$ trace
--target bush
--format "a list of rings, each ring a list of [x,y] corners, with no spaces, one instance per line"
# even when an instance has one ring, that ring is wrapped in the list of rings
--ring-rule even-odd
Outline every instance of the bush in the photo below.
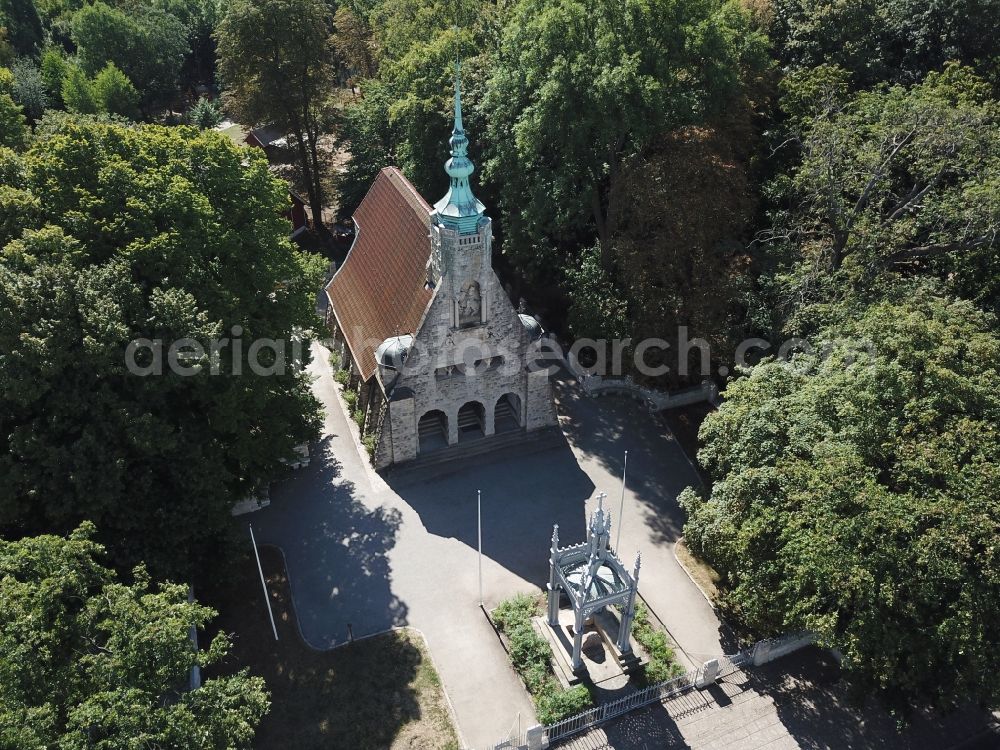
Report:
[[[359,428],[363,428],[365,419],[365,414],[364,410],[360,408],[353,409],[352,416],[353,420],[355,421]]]
[[[370,457],[374,457],[377,446],[377,436],[373,434],[370,434],[363,437],[362,442]]]
[[[579,713],[593,707],[593,702],[589,692],[585,686],[579,685],[563,691],[554,680],[550,680],[546,689],[536,698],[537,714],[540,723],[548,725]]]
[[[507,635],[512,663],[535,702],[539,720],[544,724],[549,724],[593,706],[589,691],[582,685],[564,691],[550,670],[551,650],[547,641],[535,631],[530,621],[540,610],[538,598],[524,594],[520,594],[501,602],[491,615],[497,627]]]
[[[522,674],[533,667],[538,665],[547,666],[551,651],[547,641],[538,634],[529,623],[519,625],[509,633],[510,653],[511,659],[517,671]]]
[[[343,398],[349,409],[353,410],[357,404],[358,398],[358,392],[351,390],[345,390],[343,393]]]
[[[529,624],[532,617],[539,613],[538,599],[525,594],[519,594],[501,602],[492,614],[493,619],[502,632],[510,634],[517,625]]]
[[[335,350],[330,352],[329,359],[329,363],[331,367],[335,372],[335,377],[341,367],[341,354]]]
[[[343,370],[339,370],[334,374],[334,378],[337,383],[345,387],[349,382],[350,378],[350,372],[345,369]]]
[[[651,661],[646,665],[644,676],[647,684],[654,684],[665,681],[681,674],[684,670],[676,661],[675,653],[669,644],[666,635],[662,632],[654,629],[649,620],[648,610],[642,602],[637,603],[632,633],[636,639],[648,652]]]

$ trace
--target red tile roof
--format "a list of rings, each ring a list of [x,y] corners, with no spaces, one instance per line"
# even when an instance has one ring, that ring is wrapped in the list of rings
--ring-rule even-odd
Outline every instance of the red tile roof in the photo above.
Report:
[[[383,340],[396,335],[415,334],[432,295],[432,291],[426,288],[426,267],[430,252],[430,207],[397,168],[389,167],[381,171],[353,216],[357,226],[356,238],[344,263],[328,284],[326,290],[340,329],[346,339],[353,358],[365,381],[372,376],[376,368],[374,351]]]

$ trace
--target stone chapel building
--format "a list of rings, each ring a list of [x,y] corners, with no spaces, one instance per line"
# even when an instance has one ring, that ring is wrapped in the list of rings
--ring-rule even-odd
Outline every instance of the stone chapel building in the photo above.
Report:
[[[467,155],[468,140],[463,129],[459,72],[456,68],[455,122],[445,169],[451,182],[447,194],[431,208],[396,167],[383,168],[355,213],[356,237],[345,261],[327,285],[328,321],[358,386],[358,406],[363,412],[365,441],[374,446],[373,461],[377,469],[414,459],[419,455],[471,440],[486,440],[499,433],[525,433],[557,423],[548,371],[530,364],[543,330],[535,319],[515,311],[492,267],[492,224],[482,203],[474,197],[469,180],[475,168]]]

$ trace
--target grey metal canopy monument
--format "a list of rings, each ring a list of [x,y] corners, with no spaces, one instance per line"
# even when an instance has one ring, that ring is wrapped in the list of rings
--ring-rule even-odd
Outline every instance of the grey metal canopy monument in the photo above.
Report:
[[[566,592],[574,612],[572,668],[575,673],[583,669],[582,652],[584,628],[587,619],[612,605],[618,605],[622,611],[616,646],[622,655],[631,653],[630,637],[634,616],[641,557],[637,554],[632,575],[628,572],[616,553],[609,548],[611,525],[611,514],[603,509],[603,492],[598,498],[598,508],[591,517],[585,542],[563,548],[559,548],[558,525],[554,526],[550,551],[550,579],[548,585],[548,625],[553,628],[558,628],[560,590]]]

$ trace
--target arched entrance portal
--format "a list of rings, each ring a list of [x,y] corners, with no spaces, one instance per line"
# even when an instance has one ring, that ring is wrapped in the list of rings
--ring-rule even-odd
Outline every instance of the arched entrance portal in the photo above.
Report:
[[[448,419],[444,412],[437,410],[431,410],[424,414],[418,422],[418,431],[419,453],[422,454],[448,446]]]
[[[483,405],[477,401],[466,402],[459,410],[458,415],[458,422],[459,442],[484,437],[485,433],[485,410]]]
[[[518,395],[513,393],[507,393],[500,397],[495,405],[494,420],[495,427],[494,428],[496,433],[515,431],[521,427],[521,401]]]

